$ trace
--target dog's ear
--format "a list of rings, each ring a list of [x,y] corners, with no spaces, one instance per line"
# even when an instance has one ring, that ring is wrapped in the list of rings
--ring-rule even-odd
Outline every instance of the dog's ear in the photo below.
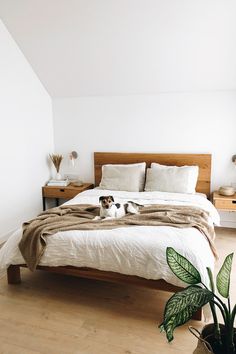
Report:
[[[114,200],[113,196],[109,196],[112,201],[114,202]]]
[[[104,200],[104,196],[100,196],[99,198],[99,202],[103,201]]]

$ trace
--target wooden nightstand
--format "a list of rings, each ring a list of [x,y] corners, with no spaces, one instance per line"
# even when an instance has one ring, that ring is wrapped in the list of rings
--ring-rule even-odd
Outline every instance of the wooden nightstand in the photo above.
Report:
[[[232,196],[225,196],[221,195],[217,192],[214,192],[213,195],[213,203],[216,208],[220,210],[227,211],[236,211],[236,193]]]
[[[83,185],[79,186],[77,186],[69,185],[65,187],[57,186],[43,186],[42,189],[43,209],[44,211],[46,208],[46,198],[52,198],[56,199],[56,204],[58,207],[59,203],[59,199],[70,199],[74,197],[78,194],[86,190],[91,189],[95,186],[91,183],[84,183]]]

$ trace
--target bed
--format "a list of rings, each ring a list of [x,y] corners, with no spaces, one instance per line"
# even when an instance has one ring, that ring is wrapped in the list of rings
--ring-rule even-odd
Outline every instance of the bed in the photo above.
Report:
[[[172,246],[189,258],[201,272],[203,279],[207,281],[206,266],[214,268],[214,258],[206,238],[195,228],[178,229],[166,226],[152,227],[139,227],[124,229],[89,231],[68,231],[66,237],[64,232],[59,232],[48,239],[47,247],[37,269],[58,273],[118,283],[126,283],[175,293],[186,285],[175,277],[168,268],[165,258],[165,250],[167,246]],[[95,186],[98,186],[102,175],[102,166],[108,164],[130,164],[144,162],[149,166],[154,162],[171,166],[195,165],[199,166],[199,173],[195,195],[189,195],[176,193],[156,192],[125,192],[95,189],[83,192],[65,204],[98,204],[99,195],[112,194],[118,202],[125,202],[131,199],[143,204],[153,204],[160,203],[167,204],[196,206],[204,209],[210,213],[211,223],[219,224],[219,215],[208,199],[210,195],[211,155],[207,154],[176,154],[120,153],[94,152],[94,164]],[[20,268],[26,266],[17,246],[21,237],[21,230],[19,229],[12,234],[0,251],[0,271],[7,267],[8,284],[16,284],[21,283]],[[195,314],[195,319],[201,319],[201,311]]]

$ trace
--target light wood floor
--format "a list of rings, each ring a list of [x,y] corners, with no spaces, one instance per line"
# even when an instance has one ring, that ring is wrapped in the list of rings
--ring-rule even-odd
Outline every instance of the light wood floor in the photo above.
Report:
[[[124,285],[118,285],[95,281],[44,273],[39,271],[33,274],[24,269],[22,277],[23,281],[21,285],[14,285],[8,286],[5,279],[0,279],[0,354],[152,354],[192,353],[197,341],[188,331],[187,326],[176,329],[174,342],[167,345],[164,334],[159,333],[158,325],[161,321],[164,305],[170,294],[147,289],[142,289]],[[220,255],[220,264],[226,254],[235,251],[235,259],[231,291],[234,303],[236,299],[236,229],[217,229],[217,245]],[[192,320],[190,324],[200,329],[203,324]]]

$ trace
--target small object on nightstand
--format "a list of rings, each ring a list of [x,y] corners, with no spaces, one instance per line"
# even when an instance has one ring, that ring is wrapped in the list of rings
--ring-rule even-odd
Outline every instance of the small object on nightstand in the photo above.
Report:
[[[79,187],[83,185],[83,181],[82,181],[78,179],[79,180],[72,180],[71,183],[72,186],[78,186]]]
[[[78,175],[76,174],[65,174],[65,178],[67,178],[70,182],[71,186],[81,186],[83,185],[83,181],[79,179]]]
[[[67,179],[61,180],[52,179],[47,182],[47,186],[68,186],[70,183],[71,182]]]
[[[219,188],[219,194],[225,196],[230,196],[234,195],[235,191],[233,187],[229,186],[223,186]]]
[[[55,168],[57,173],[56,172],[56,176],[55,179],[60,180],[62,179],[61,176],[60,172],[59,172],[62,159],[63,159],[63,156],[59,154],[49,154],[49,156]]]

